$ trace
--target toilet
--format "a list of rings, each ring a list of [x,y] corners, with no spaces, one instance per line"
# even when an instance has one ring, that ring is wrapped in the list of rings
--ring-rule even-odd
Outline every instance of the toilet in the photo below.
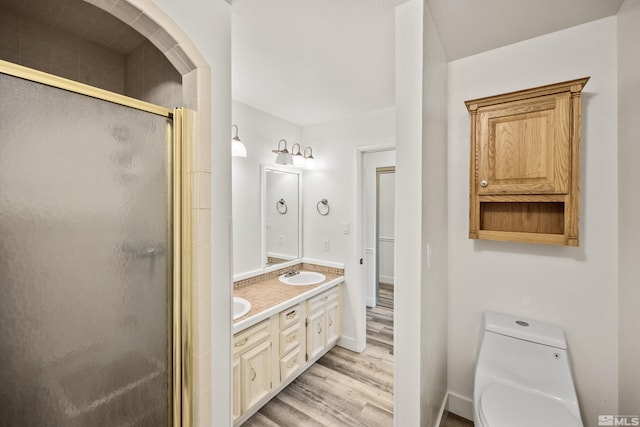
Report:
[[[566,340],[563,330],[558,326],[542,322],[497,313],[487,312],[484,317],[484,327],[475,375],[473,406],[475,427],[583,427],[568,358]]]

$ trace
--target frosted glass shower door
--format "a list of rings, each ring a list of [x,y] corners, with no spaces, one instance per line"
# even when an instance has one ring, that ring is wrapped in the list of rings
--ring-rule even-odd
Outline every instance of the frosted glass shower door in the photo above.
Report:
[[[171,417],[169,406],[171,373],[170,344],[171,314],[170,167],[170,118],[157,115],[0,73],[0,426],[167,426]]]

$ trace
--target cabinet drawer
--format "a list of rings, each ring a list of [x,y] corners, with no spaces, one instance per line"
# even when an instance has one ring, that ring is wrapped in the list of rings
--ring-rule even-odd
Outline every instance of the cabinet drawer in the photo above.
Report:
[[[285,356],[280,359],[280,377],[281,381],[284,381],[297,371],[300,367],[303,361],[301,351],[299,346],[298,346]]]
[[[261,323],[246,330],[234,336],[234,346],[233,351],[234,355],[240,353],[269,338],[271,333],[270,330],[270,320],[266,320]]]
[[[280,355],[282,356],[286,354],[294,348],[299,345],[301,339],[304,339],[301,333],[301,323],[299,322],[280,332]]]
[[[291,307],[285,310],[280,313],[280,330],[284,330],[289,326],[300,321],[301,315],[301,308],[300,303],[296,305]]]
[[[308,300],[308,311],[310,314],[330,301],[337,300],[339,295],[339,290],[338,286],[335,287],[320,294]]]

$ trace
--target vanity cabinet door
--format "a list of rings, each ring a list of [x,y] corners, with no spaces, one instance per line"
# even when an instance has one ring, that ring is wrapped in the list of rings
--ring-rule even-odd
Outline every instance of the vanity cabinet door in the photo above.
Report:
[[[321,309],[308,316],[307,321],[307,358],[308,360],[312,359],[324,350],[326,341],[325,336],[326,336],[325,325],[325,310]]]
[[[262,399],[268,395],[271,390],[271,372],[270,368],[271,364],[271,341],[265,341],[244,353],[240,356],[242,365],[243,389],[243,411],[247,412]]]
[[[235,357],[233,361],[233,421],[235,421],[242,416],[242,382],[240,357]]]
[[[326,314],[326,347],[332,346],[336,343],[340,337],[340,319],[339,302],[335,300],[335,302],[328,304],[325,310]]]

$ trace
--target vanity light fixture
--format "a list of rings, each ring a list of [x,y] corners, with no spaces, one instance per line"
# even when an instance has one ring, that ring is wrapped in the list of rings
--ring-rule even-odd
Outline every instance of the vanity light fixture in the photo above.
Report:
[[[304,168],[306,163],[302,153],[301,154],[300,147],[301,149],[300,144],[296,143],[295,142],[292,146],[292,151],[291,155],[293,159],[293,164],[295,167]]]
[[[312,154],[312,148],[310,147],[306,147],[304,151],[304,155],[305,165],[306,169],[314,169],[315,167],[315,160]],[[307,155],[307,151],[308,149],[308,153]]]
[[[285,165],[289,165],[293,164],[293,160],[291,155],[287,149],[287,144],[286,140],[282,139],[278,142],[277,149],[271,151],[277,154],[275,162],[277,164]],[[281,143],[284,143],[282,148]]]
[[[231,153],[233,157],[247,157],[247,153],[246,146],[242,142],[238,136],[238,126],[233,123],[232,128],[235,128],[235,136],[232,137],[232,142]]]

